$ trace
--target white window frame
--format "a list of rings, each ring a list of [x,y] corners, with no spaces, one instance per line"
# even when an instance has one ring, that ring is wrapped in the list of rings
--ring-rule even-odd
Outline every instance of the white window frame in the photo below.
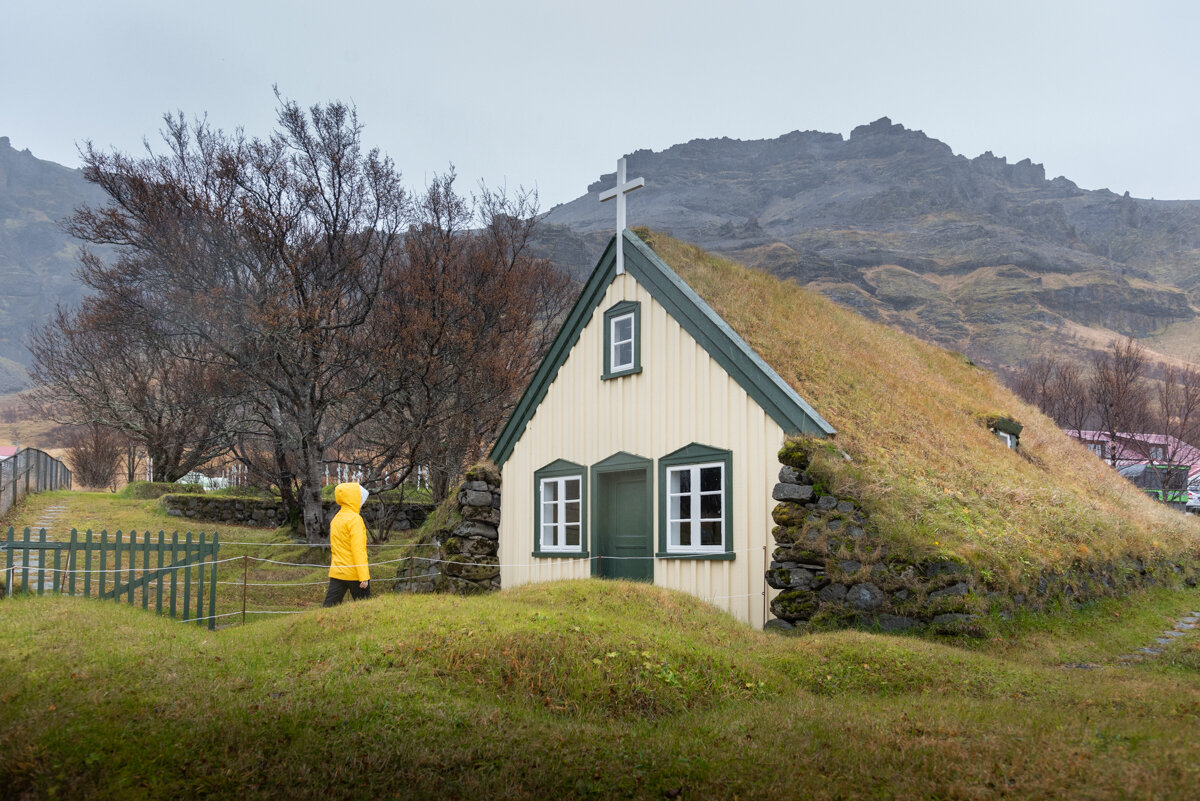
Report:
[[[666,509],[665,523],[667,528],[665,541],[667,553],[703,554],[708,553],[725,553],[728,534],[726,527],[726,487],[725,462],[716,461],[666,467],[665,497]],[[700,486],[700,471],[707,468],[717,468],[721,472],[717,490],[702,492]],[[719,542],[714,545],[700,545],[701,523],[718,523],[721,534]],[[719,497],[720,508],[717,518],[702,518],[701,513],[703,495]],[[690,497],[691,514],[686,518],[675,518],[672,513],[674,497]],[[685,493],[671,492],[673,475],[689,470],[691,489]],[[692,545],[679,545],[679,531],[676,524],[689,522],[692,534]]]
[[[583,475],[570,475],[540,479],[539,500],[541,516],[539,535],[539,550],[545,552],[578,552],[582,550],[584,533],[583,482]],[[573,545],[566,544],[568,525],[575,525],[578,530],[579,541]],[[567,504],[577,504],[579,511],[576,523],[567,523]],[[566,484],[572,481],[579,483],[575,500],[566,500]],[[553,503],[556,509],[555,522],[547,522],[545,512],[547,503]],[[550,484],[557,485],[556,501],[546,501],[546,488]],[[561,545],[547,544],[547,530],[553,531]]]
[[[610,348],[609,353],[609,372],[613,374],[633,370],[636,363],[637,322],[635,313],[631,311],[627,313],[612,317],[609,321],[610,328],[609,333]],[[617,327],[618,323],[628,319],[630,326],[630,335],[628,339],[617,340]],[[622,363],[617,363],[617,346],[629,344],[629,361]]]

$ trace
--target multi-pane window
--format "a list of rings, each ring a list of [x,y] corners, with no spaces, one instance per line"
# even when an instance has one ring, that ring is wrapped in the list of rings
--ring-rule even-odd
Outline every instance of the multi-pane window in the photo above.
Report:
[[[541,551],[579,551],[582,546],[582,477],[542,478],[540,495],[541,511]]]
[[[621,301],[604,312],[604,361],[602,379],[615,379],[641,372],[640,345],[640,303],[636,301]]]
[[[610,372],[615,373],[632,369],[635,364],[634,358],[635,338],[635,317],[633,313],[615,317],[610,320]]]
[[[724,463],[711,463],[667,468],[667,550],[672,551],[723,551],[725,547],[724,496]]]

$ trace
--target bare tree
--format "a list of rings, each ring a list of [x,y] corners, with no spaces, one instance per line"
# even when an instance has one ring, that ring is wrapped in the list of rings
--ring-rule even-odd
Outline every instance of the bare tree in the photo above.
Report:
[[[96,489],[115,488],[115,482],[122,444],[122,435],[116,430],[93,423],[75,429],[68,437],[65,457],[70,465],[76,480],[80,485]]]
[[[1149,398],[1144,378],[1147,361],[1145,349],[1131,338],[1113,343],[1109,349],[1096,354],[1093,361],[1094,373],[1091,385],[1091,394],[1100,427],[1114,443],[1122,441],[1127,433],[1145,431],[1150,420],[1147,402]],[[1111,459],[1115,466],[1117,458],[1117,449],[1113,447]]]
[[[1090,400],[1088,382],[1081,367],[1076,363],[1062,360],[1057,363],[1048,389],[1049,407],[1049,414],[1060,426],[1069,430],[1081,431],[1088,427],[1091,420],[1094,416]]]
[[[1093,416],[1092,410],[1091,389],[1078,364],[1059,357],[1041,356],[1018,369],[1013,375],[1011,382],[1013,390],[1026,401],[1035,405],[1061,427],[1071,430],[1081,430],[1085,428]]]
[[[374,457],[373,467],[400,473],[402,479],[419,464],[429,467],[434,500],[441,500],[461,472],[480,457],[516,403],[521,392],[547,350],[571,298],[569,279],[529,251],[536,217],[535,197],[526,193],[507,194],[482,188],[479,195],[467,199],[455,192],[453,172],[435,178],[417,205],[418,222],[405,234],[403,267],[395,276],[398,285],[384,295],[390,318],[398,322],[403,344],[396,360],[386,367],[385,379],[399,388],[375,418],[355,434]]]
[[[483,192],[468,202],[453,191],[453,174],[437,178],[414,211],[391,160],[361,146],[361,127],[352,108],[337,102],[304,110],[281,98],[276,131],[264,141],[214,130],[203,120],[188,123],[179,115],[165,117],[166,152],[139,159],[86,147],[84,175],[107,192],[109,206],[79,209],[69,230],[87,242],[114,246],[118,257],[107,265],[89,253],[84,256],[81,279],[162,353],[223,378],[210,392],[224,402],[224,432],[234,455],[256,475],[276,485],[311,543],[325,538],[320,492],[323,474],[331,459],[354,459],[380,487],[384,475],[400,481],[418,464],[428,464],[450,476],[480,452],[493,435],[553,336],[553,322],[567,306],[567,280],[528,252],[536,209],[531,195]]]
[[[30,372],[37,385],[27,398],[42,416],[60,423],[86,426],[97,425],[126,435],[127,477],[132,480],[139,443],[154,463],[154,481],[174,481],[226,449],[224,435],[226,383],[221,375],[204,363],[195,349],[182,347],[174,354],[160,347],[156,337],[148,337],[145,325],[134,321],[109,297],[102,294],[85,299],[73,313],[59,309],[53,319],[41,330],[30,347],[35,360]]]

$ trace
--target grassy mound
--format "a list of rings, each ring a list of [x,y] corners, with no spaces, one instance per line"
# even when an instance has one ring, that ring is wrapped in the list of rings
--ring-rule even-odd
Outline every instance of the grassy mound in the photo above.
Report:
[[[646,798],[689,797],[919,798],[1012,797],[1189,797],[1199,772],[1183,755],[1194,752],[1194,651],[1185,640],[1154,666],[1094,669],[1085,682],[1061,660],[1110,660],[1119,648],[1154,636],[1164,616],[1184,609],[1178,593],[1143,598],[1141,606],[1099,607],[1047,633],[1057,648],[998,640],[966,650],[935,642],[846,631],[791,640],[754,632],[689,596],[641,584],[589,580],[528,586],[491,596],[391,596],[215,632],[154,617],[140,609],[76,598],[17,598],[3,603],[5,638],[0,657],[5,715],[0,716],[0,784],[11,797],[134,798],[226,797],[233,798]]]
[[[879,533],[892,547],[918,558],[959,557],[1001,582],[1020,587],[1025,577],[1101,560],[1170,558],[1188,562],[1200,558],[1200,521],[1152,501],[1057,428],[1054,423],[961,356],[871,322],[795,284],[719,258],[659,234],[639,230],[639,234],[771,365],[839,431],[835,439],[815,448],[813,471],[833,493],[856,497],[867,510]],[[1020,452],[1008,451],[988,430],[987,421],[998,414],[1023,423]]]

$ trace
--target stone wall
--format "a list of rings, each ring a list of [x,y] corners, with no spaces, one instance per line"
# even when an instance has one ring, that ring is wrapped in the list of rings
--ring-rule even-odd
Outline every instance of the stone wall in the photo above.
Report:
[[[974,568],[953,559],[918,561],[894,555],[873,530],[870,519],[854,499],[828,494],[808,471],[808,459],[801,441],[790,441],[780,452],[781,469],[771,497],[778,502],[773,512],[776,547],[765,580],[781,593],[769,605],[774,618],[765,627],[784,631],[815,624],[828,627],[866,626],[888,631],[922,630],[940,634],[981,635],[978,617],[987,610],[1044,609],[1053,603],[1078,603],[1101,597],[1125,594],[1134,588],[1175,583],[1196,584],[1196,568],[1165,560],[1152,563],[1132,559],[1119,563],[1080,564],[1035,578],[1027,592],[1009,594],[988,585]]]
[[[461,594],[472,594],[500,589],[500,572],[498,556],[498,531],[501,497],[499,472],[488,464],[469,469],[455,496],[456,509],[445,525],[434,532],[432,542],[423,551],[400,563],[397,574],[396,590],[403,592],[447,592]]]
[[[277,499],[251,498],[189,494],[169,494],[161,497],[159,501],[169,515],[205,522],[226,523],[249,526],[278,527],[286,521],[282,502]],[[434,507],[430,504],[405,504],[401,507],[388,530],[403,531],[421,526]],[[396,504],[369,499],[360,512],[369,527],[377,526],[382,518],[396,511]],[[326,526],[340,508],[336,502],[329,500],[323,502]]]

